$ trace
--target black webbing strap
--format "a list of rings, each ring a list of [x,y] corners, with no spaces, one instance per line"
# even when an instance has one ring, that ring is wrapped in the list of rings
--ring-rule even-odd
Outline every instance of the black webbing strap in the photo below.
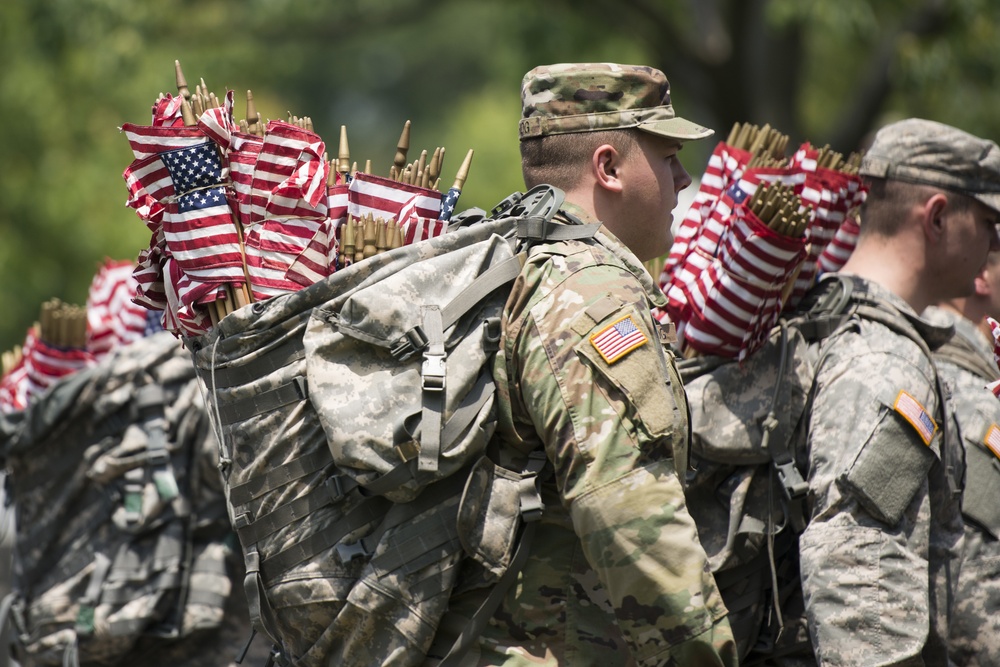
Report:
[[[248,383],[265,376],[277,370],[288,366],[305,358],[305,352],[301,337],[290,337],[272,350],[260,353],[258,356],[244,364],[209,369],[207,379],[214,380],[215,388],[228,388]]]
[[[255,395],[220,404],[218,409],[220,420],[224,426],[246,420],[250,418],[308,398],[308,389],[305,377],[298,376],[289,382]]]
[[[321,553],[337,544],[348,534],[383,517],[392,504],[389,500],[379,497],[368,497],[350,511],[345,516],[323,531],[315,533],[280,552],[264,559],[260,565],[260,570],[265,580],[270,581],[295,566]]]
[[[347,562],[361,556],[367,557],[371,555],[386,532],[409,521],[420,514],[460,494],[465,482],[463,475],[454,474],[429,486],[415,499],[407,503],[394,503],[388,511],[385,518],[371,533],[354,543],[338,545],[337,550],[342,562]],[[399,565],[393,565],[388,556],[384,562],[385,567],[393,569]]]
[[[267,492],[313,473],[319,472],[332,463],[332,457],[325,445],[313,452],[275,467],[260,475],[256,476],[241,484],[231,487],[229,491],[231,505],[236,506],[242,505],[256,499]]]
[[[346,493],[357,486],[357,482],[346,476],[331,476],[307,494],[279,506],[272,511],[249,522],[245,522],[236,529],[242,544],[255,543],[300,519],[307,517],[313,512],[334,503],[344,497]]]
[[[805,502],[808,491],[808,485],[797,467],[788,442],[779,438],[772,441],[770,436],[778,425],[778,418],[777,414],[780,392],[788,365],[789,347],[788,326],[784,320],[780,320],[780,359],[777,380],[773,393],[771,407],[762,424],[763,432],[761,446],[770,456],[784,495],[789,505],[789,519],[796,533],[805,530]]]
[[[517,236],[522,239],[541,242],[548,241],[579,240],[593,237],[602,225],[598,223],[575,225],[565,224],[539,218],[530,218],[517,221]]]

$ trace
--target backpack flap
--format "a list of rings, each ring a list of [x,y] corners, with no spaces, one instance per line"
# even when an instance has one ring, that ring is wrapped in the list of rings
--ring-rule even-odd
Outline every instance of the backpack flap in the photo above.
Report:
[[[692,453],[706,460],[734,465],[752,465],[770,462],[773,454],[764,445],[765,420],[774,405],[777,421],[770,436],[772,442],[790,443],[805,408],[812,379],[813,362],[808,358],[810,353],[802,334],[792,325],[788,330],[787,362],[784,373],[780,374],[782,347],[780,336],[772,335],[762,348],[740,363],[703,357],[683,360],[678,365],[691,401]]]
[[[309,397],[317,412],[335,462],[363,486],[396,502],[412,501],[423,487],[460,469],[480,456],[493,430],[493,385],[489,365],[498,343],[499,318],[508,290],[497,289],[517,276],[520,265],[508,241],[495,234],[487,239],[407,266],[387,278],[355,292],[336,309],[324,305],[314,310],[304,337]]]

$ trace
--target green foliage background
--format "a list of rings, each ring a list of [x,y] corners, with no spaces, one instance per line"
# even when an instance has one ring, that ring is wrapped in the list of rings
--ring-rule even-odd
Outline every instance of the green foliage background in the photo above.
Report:
[[[334,152],[340,125],[348,127],[352,159],[372,159],[375,173],[386,173],[404,120],[413,120],[412,150],[448,148],[443,181],[449,181],[468,148],[476,153],[461,205],[488,207],[521,187],[516,135],[521,75],[536,64],[587,60],[644,63],[662,68],[670,79],[678,112],[713,127],[724,137],[734,121],[768,122],[791,135],[793,143],[808,140],[847,152],[861,145],[867,133],[888,119],[906,116],[931,117],[995,139],[1000,135],[996,81],[1000,58],[1000,4],[986,0],[812,0],[548,0],[336,0],[324,3],[299,0],[13,0],[0,4],[0,210],[0,350],[19,344],[43,301],[53,296],[82,305],[96,267],[103,258],[132,259],[149,242],[147,229],[124,204],[126,193],[121,175],[132,155],[118,127],[125,122],[145,123],[158,92],[174,92],[173,61],[179,58],[191,87],[201,77],[220,97],[228,87],[237,91],[237,117],[248,87],[264,117],[310,116]],[[689,172],[700,175],[712,142],[704,142],[683,153]]]

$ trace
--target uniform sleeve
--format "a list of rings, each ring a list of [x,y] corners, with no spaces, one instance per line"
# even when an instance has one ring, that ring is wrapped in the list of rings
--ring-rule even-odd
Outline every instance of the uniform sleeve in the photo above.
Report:
[[[674,395],[680,380],[665,358],[648,313],[635,305],[644,303],[638,283],[609,267],[581,272],[534,306],[515,344],[520,397],[553,463],[560,497],[568,511],[585,556],[607,591],[621,631],[640,665],[679,664],[718,665],[736,664],[735,649],[723,604],[711,574],[673,464],[673,448],[686,442],[687,421]]]
[[[877,351],[832,355],[818,373],[808,441],[811,519],[800,539],[800,559],[803,593],[814,650],[822,665],[922,665],[921,652],[929,640],[932,610],[929,598],[931,519],[928,473],[938,459],[939,429],[932,416],[936,411],[936,392],[926,370],[904,356]]]

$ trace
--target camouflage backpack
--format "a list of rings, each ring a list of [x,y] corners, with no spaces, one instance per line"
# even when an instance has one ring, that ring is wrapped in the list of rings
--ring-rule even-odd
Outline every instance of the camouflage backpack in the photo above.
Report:
[[[909,322],[853,294],[853,281],[846,275],[833,274],[816,287],[794,313],[780,321],[763,347],[741,363],[733,359],[711,356],[684,359],[677,364],[690,402],[692,432],[691,457],[697,472],[688,476],[687,503],[700,531],[719,588],[730,614],[729,618],[744,661],[752,650],[755,657],[780,655],[810,641],[802,628],[786,626],[778,638],[788,594],[797,584],[797,536],[806,527],[808,486],[793,454],[805,434],[819,360],[817,343],[858,318],[879,322],[900,335],[910,338],[930,357],[930,351]],[[941,420],[942,437],[946,437],[947,420]],[[939,383],[938,395],[946,396]]]
[[[593,236],[598,225],[566,225],[549,222],[564,199],[561,192],[547,186],[507,198],[488,216],[468,213],[453,220],[447,234],[360,261],[303,290],[258,303],[231,314],[206,336],[190,341],[199,373],[207,388],[221,446],[230,512],[244,552],[247,574],[244,588],[257,626],[275,643],[274,661],[294,665],[415,665],[425,662],[453,591],[510,581],[525,550],[521,525],[541,509],[536,482],[545,454],[533,456],[525,470],[504,470],[484,456],[495,422],[491,360],[499,346],[500,314],[522,263],[517,253],[526,242]],[[500,599],[494,594],[441,664],[454,664]]]
[[[3,606],[16,634],[19,660],[48,665],[116,664],[142,640],[144,647],[172,646],[196,632],[218,629],[231,585],[226,570],[226,518],[220,492],[207,493],[203,475],[217,473],[206,459],[216,453],[190,355],[171,334],[161,332],[113,352],[95,366],[66,377],[33,402],[26,411],[2,416],[0,423],[0,449],[8,471],[8,495],[17,510],[13,586]]]

